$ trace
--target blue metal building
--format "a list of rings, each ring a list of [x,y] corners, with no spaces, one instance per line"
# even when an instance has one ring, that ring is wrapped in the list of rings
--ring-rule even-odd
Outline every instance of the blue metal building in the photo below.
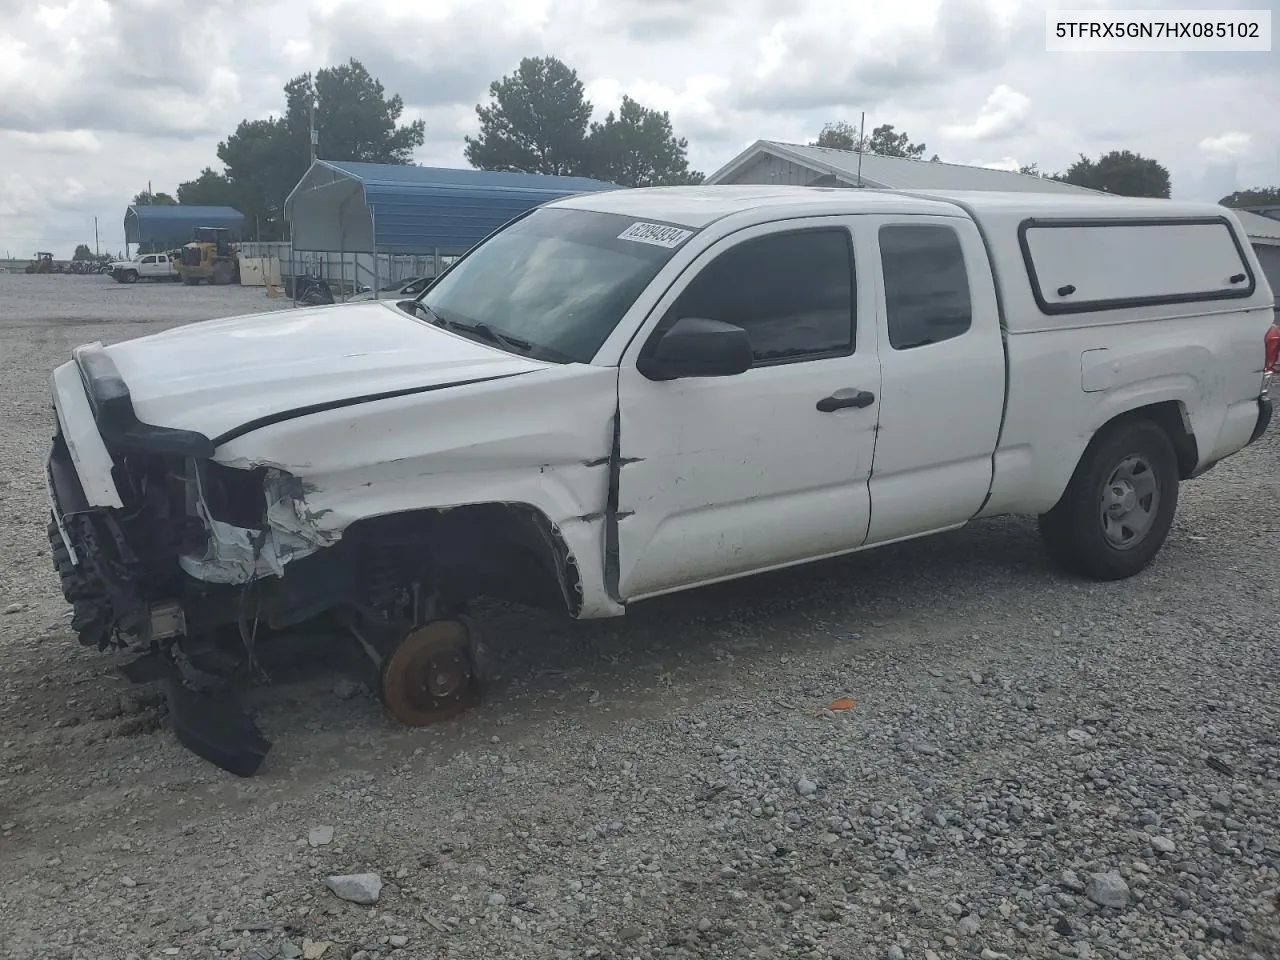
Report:
[[[545,202],[577,193],[616,189],[616,185],[595,179],[461,169],[316,160],[285,201],[285,214],[290,224],[292,249],[349,254],[459,255],[510,219]]]
[[[156,249],[166,249],[180,246],[192,240],[196,227],[222,227],[230,229],[233,240],[243,239],[244,216],[233,208],[221,206],[135,204],[128,207],[124,218],[125,244],[154,244]]]

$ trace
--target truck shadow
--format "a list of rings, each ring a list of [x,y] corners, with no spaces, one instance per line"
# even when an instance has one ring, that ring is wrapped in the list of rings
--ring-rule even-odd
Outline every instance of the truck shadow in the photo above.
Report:
[[[954,652],[957,638],[979,630],[992,618],[1007,619],[1015,594],[1018,610],[1035,603],[1036,594],[1057,592],[1072,583],[1049,566],[1036,534],[1034,519],[997,517],[958,531],[640,602],[622,618],[580,622],[506,604],[482,603],[475,612],[497,661],[498,675],[482,705],[432,730],[480,734],[507,724],[538,726],[538,718],[600,703],[608,704],[610,717],[643,716],[741,681],[737,675],[776,669],[779,657],[852,658],[871,647],[921,647],[921,654]],[[296,663],[274,674],[275,684],[254,692],[266,731],[298,711],[311,731],[376,725],[389,743],[416,734],[383,714],[374,695],[337,704],[327,689],[340,681],[333,656]],[[297,742],[288,749],[306,752],[307,746]]]

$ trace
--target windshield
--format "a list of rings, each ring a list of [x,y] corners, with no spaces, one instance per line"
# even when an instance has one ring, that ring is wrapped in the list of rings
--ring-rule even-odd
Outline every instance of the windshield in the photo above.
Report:
[[[667,228],[656,236],[678,238],[674,247],[618,237],[637,222],[634,217],[546,207],[535,211],[483,242],[445,274],[419,301],[446,324],[484,325],[516,341],[525,341],[547,357],[588,363],[633,302],[693,230]]]

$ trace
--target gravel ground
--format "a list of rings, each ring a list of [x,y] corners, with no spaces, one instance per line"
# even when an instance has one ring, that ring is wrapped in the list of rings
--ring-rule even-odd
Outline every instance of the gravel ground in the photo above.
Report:
[[[6,418],[0,460],[0,762],[0,956],[18,958],[572,958],[735,957],[890,958],[1280,958],[1280,775],[1276,535],[1280,527],[1276,433],[1183,488],[1179,517],[1164,552],[1145,575],[1117,585],[1078,583],[1049,570],[1030,519],[988,520],[958,533],[640,605],[623,620],[571,624],[524,612],[496,611],[485,618],[502,674],[487,704],[440,728],[408,731],[389,722],[372,696],[318,663],[255,694],[260,725],[275,744],[258,778],[240,781],[200,761],[174,742],[154,693],[125,683],[113,657],[78,647],[47,556],[41,462],[48,439],[47,374],[81,341],[116,341],[189,320],[261,309],[261,291],[113,284],[100,278],[0,276],[0,338]],[[373,905],[342,900],[325,885],[332,875],[378,874],[334,886]],[[847,696],[851,709],[822,709]]]

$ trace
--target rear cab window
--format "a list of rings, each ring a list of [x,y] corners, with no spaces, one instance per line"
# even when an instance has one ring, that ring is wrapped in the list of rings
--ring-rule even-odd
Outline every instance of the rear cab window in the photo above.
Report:
[[[908,350],[946,341],[966,333],[972,326],[972,300],[961,239],[953,227],[938,224],[886,224],[880,228],[878,237],[885,294],[885,305],[889,344],[895,350]]]
[[[1043,314],[1061,314],[1187,302],[1248,298],[1255,292],[1256,280],[1240,242],[1225,217],[1165,219],[1073,219],[1029,218],[1019,225],[1019,242],[1034,296]]]

